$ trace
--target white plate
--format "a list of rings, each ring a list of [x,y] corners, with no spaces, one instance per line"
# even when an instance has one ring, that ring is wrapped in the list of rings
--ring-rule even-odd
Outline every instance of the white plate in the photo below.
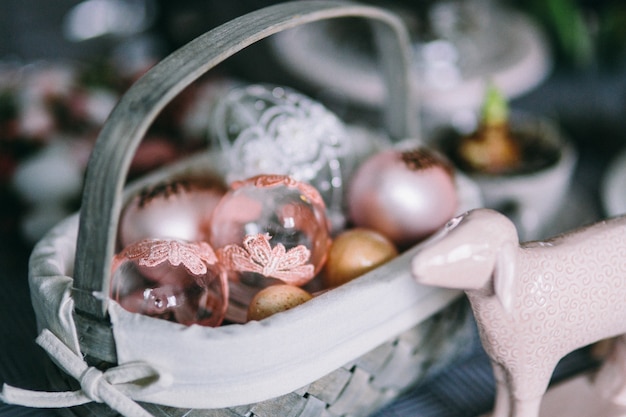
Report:
[[[507,97],[511,98],[525,93],[543,81],[549,72],[552,64],[546,42],[539,28],[524,15],[516,12],[504,12],[492,29],[500,40],[499,45],[489,57],[481,62],[480,67],[465,71],[458,85],[444,89],[429,85],[421,80],[416,71],[414,87],[416,95],[425,108],[440,113],[449,113],[457,109],[476,108],[482,102],[486,79],[495,82]],[[269,39],[272,49],[286,69],[304,81],[316,87],[362,105],[377,107],[382,104],[385,96],[384,86],[372,59],[357,48],[346,46],[351,43],[336,38],[331,26],[337,22],[329,21],[309,24],[279,34]]]

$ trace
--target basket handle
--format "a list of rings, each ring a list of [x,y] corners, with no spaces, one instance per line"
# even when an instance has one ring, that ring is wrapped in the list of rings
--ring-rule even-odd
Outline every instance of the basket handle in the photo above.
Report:
[[[119,216],[121,211],[123,187],[133,155],[148,128],[164,106],[186,87],[216,65],[248,46],[275,33],[314,21],[343,17],[361,17],[372,21],[382,73],[387,85],[386,126],[391,137],[398,139],[415,136],[417,128],[417,116],[412,101],[410,75],[410,41],[406,28],[398,17],[379,8],[346,2],[331,2],[315,0],[286,2],[260,9],[232,20],[200,36],[171,54],[151,69],[130,88],[115,107],[102,129],[94,148],[87,168],[81,209],[75,260],[73,297],[75,304],[75,317],[81,348],[86,350],[113,338],[102,333],[111,333],[106,311],[111,261],[113,256]],[[114,357],[114,348],[110,347],[110,358]]]

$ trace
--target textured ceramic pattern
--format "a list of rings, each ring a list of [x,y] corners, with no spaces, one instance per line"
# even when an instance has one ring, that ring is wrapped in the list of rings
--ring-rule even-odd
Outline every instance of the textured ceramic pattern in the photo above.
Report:
[[[626,333],[626,246],[626,217],[612,219],[544,241],[529,242],[518,245],[518,236],[509,219],[493,210],[478,209],[456,219],[423,247],[413,260],[413,272],[419,282],[435,285],[465,289],[478,324],[482,342],[492,361],[498,389],[493,417],[534,417],[538,415],[540,402],[557,362],[569,352],[599,340]]]

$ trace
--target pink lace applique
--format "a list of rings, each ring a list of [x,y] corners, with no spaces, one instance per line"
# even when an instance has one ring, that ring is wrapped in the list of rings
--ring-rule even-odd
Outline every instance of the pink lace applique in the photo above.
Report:
[[[189,272],[195,275],[202,275],[207,273],[207,265],[214,265],[217,261],[217,257],[211,246],[205,242],[189,243],[172,240],[155,240],[150,239],[141,241],[126,248],[124,252],[124,256],[131,260],[138,260],[139,265],[150,267],[154,267],[166,261],[172,265],[177,266],[182,263]]]
[[[325,204],[318,190],[311,185],[300,181],[297,181],[291,177],[286,175],[270,174],[264,174],[249,178],[248,180],[236,181],[231,184],[231,189],[237,189],[247,184],[252,184],[257,187],[262,188],[267,188],[282,185],[284,186],[297,188],[312,204],[320,205],[325,207]]]
[[[257,187],[271,187],[279,185],[283,185],[293,187],[297,186],[297,183],[292,177],[284,175],[276,175],[269,174],[267,175],[260,175],[253,178],[254,182]]]
[[[242,272],[253,272],[279,279],[289,284],[296,285],[302,285],[314,277],[314,266],[308,262],[311,253],[303,244],[287,250],[283,244],[279,243],[272,249],[269,234],[246,235],[243,242],[243,247],[235,244],[226,246],[219,252],[224,264],[231,269]]]

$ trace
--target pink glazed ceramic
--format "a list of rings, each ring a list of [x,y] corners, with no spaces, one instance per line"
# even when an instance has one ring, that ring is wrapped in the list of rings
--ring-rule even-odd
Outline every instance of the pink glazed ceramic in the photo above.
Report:
[[[559,360],[571,351],[597,341],[626,333],[626,216],[611,219],[543,241],[533,241],[520,244],[516,228],[506,216],[489,209],[475,209],[453,219],[438,233],[421,246],[412,261],[412,272],[418,283],[464,290],[470,301],[478,326],[482,343],[492,362],[497,389],[493,417],[537,417],[554,368]],[[616,343],[610,366],[604,366],[597,375],[593,385],[605,402],[626,405],[626,360],[624,343]]]

